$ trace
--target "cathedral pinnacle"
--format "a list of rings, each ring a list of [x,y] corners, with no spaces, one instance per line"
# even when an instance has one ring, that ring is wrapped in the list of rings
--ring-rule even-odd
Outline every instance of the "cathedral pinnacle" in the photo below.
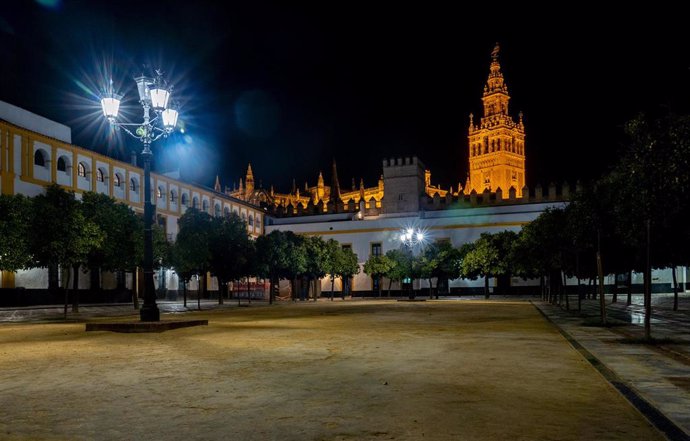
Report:
[[[221,191],[221,185],[219,180],[219,176],[217,174],[216,177],[214,187],[214,191],[218,192],[219,194]]]

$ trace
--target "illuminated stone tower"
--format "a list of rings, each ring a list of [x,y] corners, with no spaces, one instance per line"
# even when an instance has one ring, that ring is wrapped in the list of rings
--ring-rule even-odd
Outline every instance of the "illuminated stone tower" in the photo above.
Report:
[[[470,113],[469,132],[469,177],[464,192],[469,193],[473,190],[480,194],[487,189],[493,193],[500,187],[504,198],[508,198],[511,186],[515,189],[517,198],[522,196],[522,189],[525,185],[525,155],[524,148],[525,132],[521,112],[517,124],[508,113],[509,96],[498,59],[499,47],[498,42],[493,50],[489,76],[484,89],[483,99],[484,114],[478,126],[474,124],[473,115]]]

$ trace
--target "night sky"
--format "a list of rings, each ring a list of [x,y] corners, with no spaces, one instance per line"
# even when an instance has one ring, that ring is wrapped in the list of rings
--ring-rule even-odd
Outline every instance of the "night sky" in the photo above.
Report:
[[[218,172],[224,185],[243,176],[248,161],[252,163],[256,179],[287,192],[294,176],[299,186],[314,185],[320,169],[329,183],[331,159],[337,159],[341,187],[349,188],[352,177],[364,177],[367,186],[376,185],[383,158],[417,154],[432,171],[433,181],[445,187],[464,183],[467,170],[467,130],[469,113],[481,114],[481,94],[489,71],[490,53],[496,40],[501,44],[500,59],[512,99],[510,112],[516,117],[519,110],[525,113],[528,186],[596,177],[611,166],[622,146],[622,124],[639,112],[666,106],[680,112],[690,111],[690,38],[682,12],[650,4],[644,9],[607,13],[584,3],[544,10],[512,9],[485,2],[483,8],[443,2],[375,2],[339,1],[314,3],[242,1],[223,5],[199,1],[171,1],[148,4],[124,1],[104,2],[42,0],[10,3],[0,10],[0,99],[73,127],[73,143],[126,160],[136,143],[111,134],[98,112],[97,94],[111,75],[117,88],[125,92],[130,113],[138,111],[132,77],[146,65],[162,68],[175,85],[186,131],[154,146],[155,169],[165,171],[180,166],[184,179],[210,186]]]

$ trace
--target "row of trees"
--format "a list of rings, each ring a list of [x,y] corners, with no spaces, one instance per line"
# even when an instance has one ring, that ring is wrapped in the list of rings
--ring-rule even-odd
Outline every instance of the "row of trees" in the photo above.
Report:
[[[225,217],[214,217],[195,209],[188,209],[179,220],[179,233],[171,252],[170,263],[180,277],[187,283],[193,275],[199,276],[202,283],[201,291],[206,291],[204,274],[209,273],[217,278],[220,287],[219,302],[222,303],[228,289],[229,282],[251,277],[263,277],[270,281],[269,300],[272,304],[280,280],[289,280],[292,287],[293,299],[296,294],[296,282],[301,279],[317,293],[317,281],[328,275],[331,280],[331,299],[333,298],[335,278],[342,278],[346,286],[349,279],[359,272],[357,257],[350,248],[344,248],[335,240],[324,241],[321,237],[300,236],[290,232],[274,231],[253,241],[248,235],[245,222],[234,213]],[[343,295],[347,289],[343,286]]]
[[[45,193],[30,199],[21,195],[0,195],[0,267],[1,271],[15,272],[19,270],[40,267],[49,268],[49,289],[55,291],[58,287],[58,269],[62,271],[65,290],[65,312],[70,288],[74,290],[73,301],[73,310],[78,312],[79,267],[92,272],[92,289],[100,289],[101,282],[98,276],[103,271],[122,273],[135,270],[143,262],[143,219],[135,214],[131,208],[105,195],[91,192],[84,193],[79,201],[74,194],[56,185],[47,186]],[[155,226],[154,233],[156,261],[160,263],[167,252],[167,244],[163,230]],[[124,277],[118,277],[119,288],[123,289]]]

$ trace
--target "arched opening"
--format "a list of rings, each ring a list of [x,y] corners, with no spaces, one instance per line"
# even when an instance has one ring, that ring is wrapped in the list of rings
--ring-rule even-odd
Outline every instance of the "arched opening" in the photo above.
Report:
[[[86,167],[83,162],[79,162],[78,165],[78,176],[81,177],[86,177]]]
[[[121,187],[122,183],[122,178],[120,174],[119,173],[115,173],[113,179],[113,186],[118,188]]]
[[[182,193],[181,198],[181,203],[183,206],[187,206],[188,202],[188,197],[186,193]]]
[[[67,161],[65,157],[63,156],[62,156],[58,158],[57,163],[57,170],[62,172],[66,172],[67,170]]]
[[[130,191],[135,192],[137,192],[139,188],[139,185],[137,180],[135,179],[137,178],[131,178],[130,181]]]
[[[34,158],[34,165],[45,167],[46,165],[47,154],[43,151],[43,150],[39,149],[35,151]]]
[[[98,182],[104,182],[104,174],[102,169],[101,168],[97,168],[96,174],[96,178]]]

